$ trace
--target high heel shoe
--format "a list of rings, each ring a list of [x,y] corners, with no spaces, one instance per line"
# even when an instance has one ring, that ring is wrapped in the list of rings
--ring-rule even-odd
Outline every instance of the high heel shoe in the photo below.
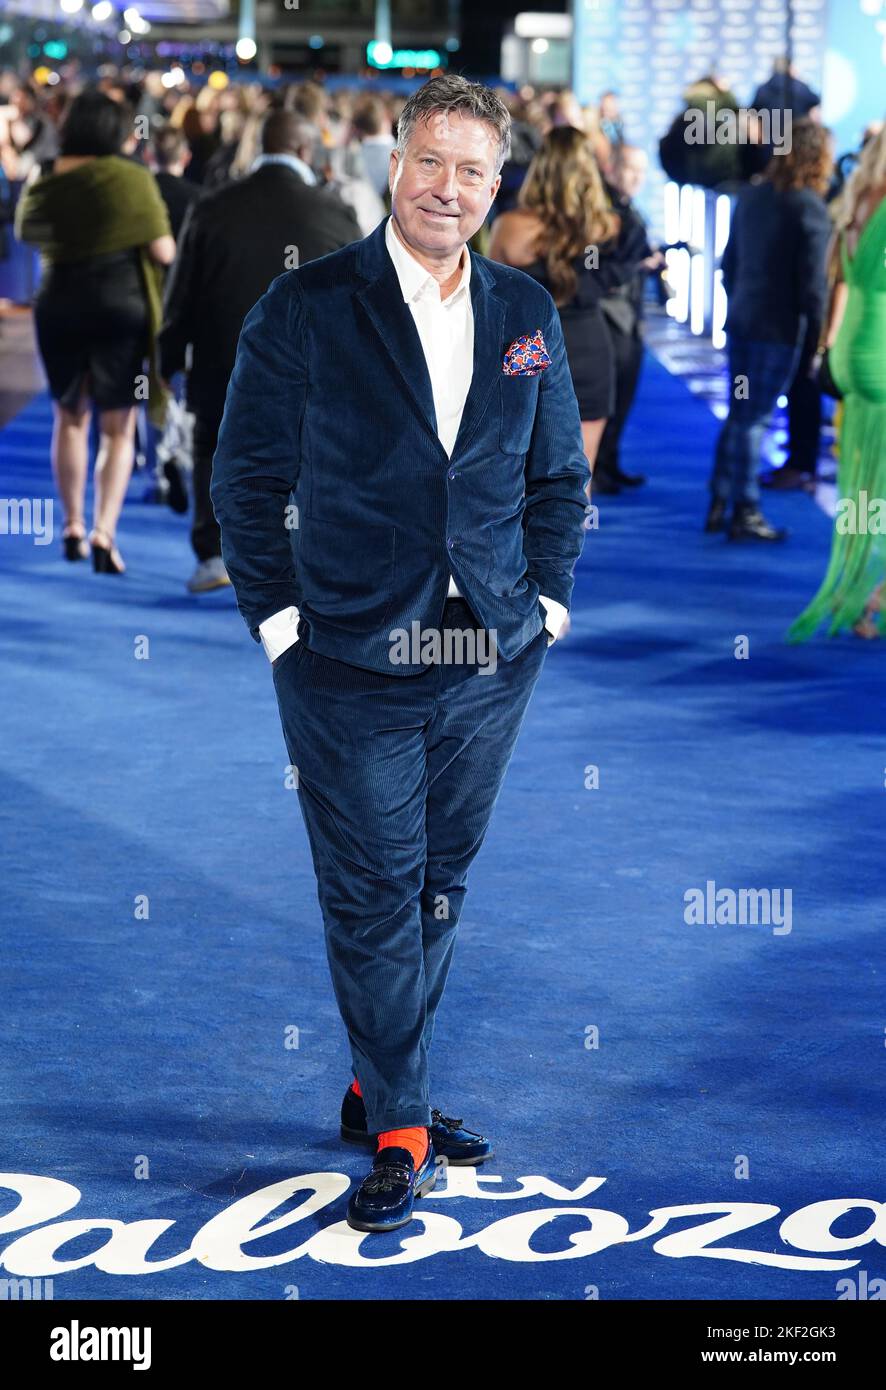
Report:
[[[92,554],[94,572],[99,573],[121,574],[125,572],[125,565],[119,551],[114,544],[112,538],[98,528],[94,528],[90,535],[89,542]],[[102,544],[96,537],[104,537],[110,544]]]
[[[881,637],[881,632],[878,619],[882,608],[882,598],[876,589],[865,607],[862,616],[853,626],[853,631],[855,635],[866,640],[875,640]]]
[[[89,556],[90,550],[83,528],[74,527],[65,527],[62,536],[62,547],[65,560],[72,562],[82,560]]]

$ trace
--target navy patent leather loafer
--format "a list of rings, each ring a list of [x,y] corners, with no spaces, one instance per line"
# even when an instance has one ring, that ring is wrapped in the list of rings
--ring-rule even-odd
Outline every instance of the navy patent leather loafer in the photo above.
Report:
[[[462,1119],[445,1116],[435,1108],[432,1112],[432,1124],[429,1131],[436,1153],[445,1157],[450,1166],[478,1166],[495,1155],[491,1142],[483,1136],[464,1127]]]
[[[375,1155],[371,1171],[350,1198],[347,1211],[347,1224],[359,1231],[380,1232],[395,1230],[407,1224],[412,1218],[414,1201],[433,1188],[436,1182],[435,1147],[429,1142],[427,1155],[417,1171],[411,1154],[408,1150],[395,1146],[383,1148]]]
[[[461,1120],[445,1116],[438,1110],[433,1110],[430,1137],[436,1154],[446,1159],[451,1166],[476,1166],[495,1156],[491,1142],[480,1134],[464,1128]],[[374,1147],[375,1138],[368,1133],[364,1100],[349,1087],[342,1102],[340,1134],[344,1140],[370,1148]]]

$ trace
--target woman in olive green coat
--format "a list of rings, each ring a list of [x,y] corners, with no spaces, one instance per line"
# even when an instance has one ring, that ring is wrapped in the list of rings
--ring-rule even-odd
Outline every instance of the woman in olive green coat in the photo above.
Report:
[[[172,261],[175,249],[166,210],[153,177],[144,167],[120,155],[129,118],[123,106],[100,93],[88,90],[73,100],[61,131],[60,153],[52,169],[27,187],[17,209],[16,231],[21,240],[37,245],[42,254],[42,277],[34,307],[37,338],[54,405],[52,464],[64,511],[63,552],[70,561],[87,557],[90,549],[97,572],[122,573],[125,567],[115,543],[116,527],[133,467],[136,406],[147,400],[152,418],[160,419],[166,398],[153,366],[153,348],[161,313],[162,268]],[[94,524],[87,544],[84,514],[91,407],[99,412],[100,442],[95,471]]]

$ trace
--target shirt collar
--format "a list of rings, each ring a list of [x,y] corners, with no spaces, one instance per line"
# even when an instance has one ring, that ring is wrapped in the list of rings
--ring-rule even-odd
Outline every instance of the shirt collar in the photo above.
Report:
[[[405,303],[413,302],[429,294],[439,299],[439,285],[432,275],[410,253],[394,231],[393,217],[389,216],[385,231],[385,240],[387,248],[395,267]],[[471,272],[471,259],[469,251],[465,245],[463,253],[461,278],[455,290],[441,303],[447,308],[460,296],[467,293]]]
[[[317,177],[313,170],[296,155],[287,153],[278,154],[262,154],[256,159],[251,168],[250,172],[255,172],[259,169],[268,165],[281,165],[289,168],[298,175],[307,184],[313,186],[317,185]]]

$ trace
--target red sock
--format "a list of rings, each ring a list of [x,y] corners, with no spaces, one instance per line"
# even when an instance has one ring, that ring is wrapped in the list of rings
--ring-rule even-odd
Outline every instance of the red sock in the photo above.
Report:
[[[352,1081],[350,1089],[359,1097],[362,1097],[362,1091],[359,1082],[356,1078]]]
[[[408,1150],[413,1157],[416,1170],[420,1167],[428,1152],[428,1130],[424,1127],[409,1127],[382,1132],[378,1136],[378,1150],[394,1146]]]

